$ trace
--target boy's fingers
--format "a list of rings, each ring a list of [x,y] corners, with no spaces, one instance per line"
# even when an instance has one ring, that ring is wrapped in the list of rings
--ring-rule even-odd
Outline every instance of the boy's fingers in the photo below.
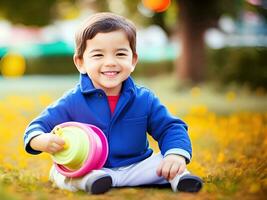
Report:
[[[48,152],[51,154],[53,154],[57,152],[57,150],[53,147],[51,147]]]
[[[60,137],[56,135],[55,136],[54,134],[53,139],[52,141],[57,144],[63,146],[65,143],[65,141]]]
[[[167,179],[169,178],[170,168],[171,168],[171,164],[167,162],[165,162],[163,166],[161,172],[162,170],[162,176]]]
[[[57,152],[63,149],[63,146],[61,145],[55,144],[57,143],[52,143],[48,150],[49,153],[53,153],[52,154]]]
[[[156,172],[158,176],[162,176],[162,172],[163,162],[161,162],[158,167]]]
[[[179,170],[179,165],[175,164],[174,163],[171,167],[170,171],[169,180],[172,180],[177,174]]]
[[[52,147],[57,150],[61,150],[63,147],[63,146],[56,143],[52,143]]]
[[[178,172],[179,175],[183,173],[185,170],[186,166],[184,165],[180,165]]]

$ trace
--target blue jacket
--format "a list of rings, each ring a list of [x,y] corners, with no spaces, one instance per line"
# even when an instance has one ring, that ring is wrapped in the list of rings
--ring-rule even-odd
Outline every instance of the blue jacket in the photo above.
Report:
[[[185,157],[188,164],[191,158],[191,143],[187,131],[187,125],[182,121],[172,116],[151,91],[143,87],[136,86],[130,77],[124,81],[121,93],[113,115],[111,113],[105,92],[99,89],[95,89],[90,79],[87,75],[81,75],[80,82],[76,87],[68,92],[61,98],[42,112],[40,116],[33,120],[27,128],[24,137],[25,148],[28,153],[35,154],[42,153],[32,149],[29,144],[30,140],[38,134],[36,131],[40,131],[48,134],[55,126],[64,122],[71,121],[92,124],[100,128],[106,136],[109,144],[109,155],[104,167],[119,167],[129,165],[145,159],[152,154],[152,150],[149,146],[146,133],[148,133],[157,141],[162,154],[165,155],[173,153],[181,155]]]

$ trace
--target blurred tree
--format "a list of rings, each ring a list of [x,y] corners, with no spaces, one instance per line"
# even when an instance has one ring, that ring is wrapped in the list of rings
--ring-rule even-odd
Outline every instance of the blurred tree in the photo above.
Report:
[[[196,83],[204,80],[205,72],[206,59],[205,53],[204,34],[207,28],[212,26],[216,26],[218,21],[219,17],[224,14],[229,14],[233,16],[237,15],[242,7],[242,0],[207,0],[203,1],[195,0],[175,0],[177,4],[179,12],[178,14],[179,20],[179,30],[182,47],[182,52],[181,56],[177,62],[176,66],[177,76],[182,80],[188,80]]]
[[[182,81],[189,81],[196,83],[204,80],[206,72],[205,73],[206,57],[205,52],[204,33],[209,27],[216,26],[221,15],[228,14],[236,18],[243,6],[243,0],[207,0],[203,1],[195,0],[172,0],[171,6],[169,8],[166,12],[156,13],[152,18],[152,22],[161,26],[166,32],[169,35],[174,32],[180,39],[182,48],[181,52],[182,52],[176,63],[176,73],[178,78]]]
[[[182,53],[176,63],[176,72],[179,79],[184,81],[188,80],[196,83],[204,80],[206,72],[205,73],[206,58],[205,51],[204,34],[207,29],[212,26],[217,26],[218,19],[224,14],[228,14],[234,17],[238,16],[240,10],[242,9],[244,0],[207,0],[203,1],[195,0],[172,0],[171,6],[169,8],[166,12],[159,13],[155,13],[149,21],[162,27],[169,36],[174,31],[178,29],[176,33],[180,39],[182,47]],[[137,16],[141,19],[143,24],[148,22],[148,20],[144,20],[144,18],[137,15],[138,10],[136,9],[141,2],[141,0],[123,0],[123,2],[127,7],[128,11],[124,14],[133,19],[133,16]],[[107,1],[105,0],[100,0],[96,2]],[[134,21],[138,21],[136,17]]]
[[[52,22],[57,16],[57,12],[55,12],[56,5],[61,2],[66,1],[74,3],[77,0],[37,0],[39,1],[31,0],[22,0],[24,1],[16,0],[1,0],[0,3],[0,17],[6,18],[10,21],[15,24],[20,24],[29,25],[42,26],[46,25]]]

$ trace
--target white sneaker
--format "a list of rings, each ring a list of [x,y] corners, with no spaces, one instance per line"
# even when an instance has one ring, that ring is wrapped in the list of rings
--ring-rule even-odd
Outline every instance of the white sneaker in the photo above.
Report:
[[[196,176],[192,175],[188,173],[184,175],[175,177],[172,181],[170,181],[172,189],[175,193],[177,191],[184,192],[199,192],[203,185],[203,183],[202,179]]]
[[[71,183],[71,179],[67,177],[66,177],[58,172],[55,167],[54,165],[53,165],[50,170],[49,175],[49,179],[52,183],[54,188],[55,187],[62,189],[67,190],[74,192],[77,191],[77,187],[76,189]]]
[[[106,192],[111,188],[112,184],[112,179],[110,175],[103,173],[97,173],[97,171],[93,171],[88,177],[88,178],[85,185],[85,190],[87,193],[94,194],[102,194]]]

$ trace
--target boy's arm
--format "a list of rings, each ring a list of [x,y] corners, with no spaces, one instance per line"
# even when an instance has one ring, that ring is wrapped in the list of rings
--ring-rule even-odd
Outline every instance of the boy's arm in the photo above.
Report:
[[[32,154],[38,154],[42,152],[37,150],[32,149],[30,145],[29,145],[32,139],[42,134],[45,134],[41,131],[36,131],[28,132],[27,134],[27,130],[24,135],[24,146],[26,150],[26,151]]]
[[[67,121],[71,121],[69,113],[70,113],[71,105],[69,101],[66,97],[63,97],[47,108],[35,119],[30,123],[25,132],[24,137],[24,146],[26,151],[31,154],[37,154],[41,153],[43,148],[39,149],[40,148],[33,148],[30,144],[33,139],[38,137],[41,135],[45,134],[50,133],[55,126],[59,124]]]
[[[191,156],[188,151],[184,150],[185,149],[174,148],[169,150],[164,154],[164,158],[165,157],[168,155],[178,155],[182,156],[186,159],[191,160]]]
[[[152,93],[149,98],[150,103],[149,108],[148,131],[155,140],[158,141],[159,147],[163,156],[165,157],[172,154],[179,155],[184,157],[187,163],[189,163],[191,159],[192,153],[191,142],[187,132],[187,125],[181,120],[175,117],[170,114],[165,106],[161,104],[158,98]]]

